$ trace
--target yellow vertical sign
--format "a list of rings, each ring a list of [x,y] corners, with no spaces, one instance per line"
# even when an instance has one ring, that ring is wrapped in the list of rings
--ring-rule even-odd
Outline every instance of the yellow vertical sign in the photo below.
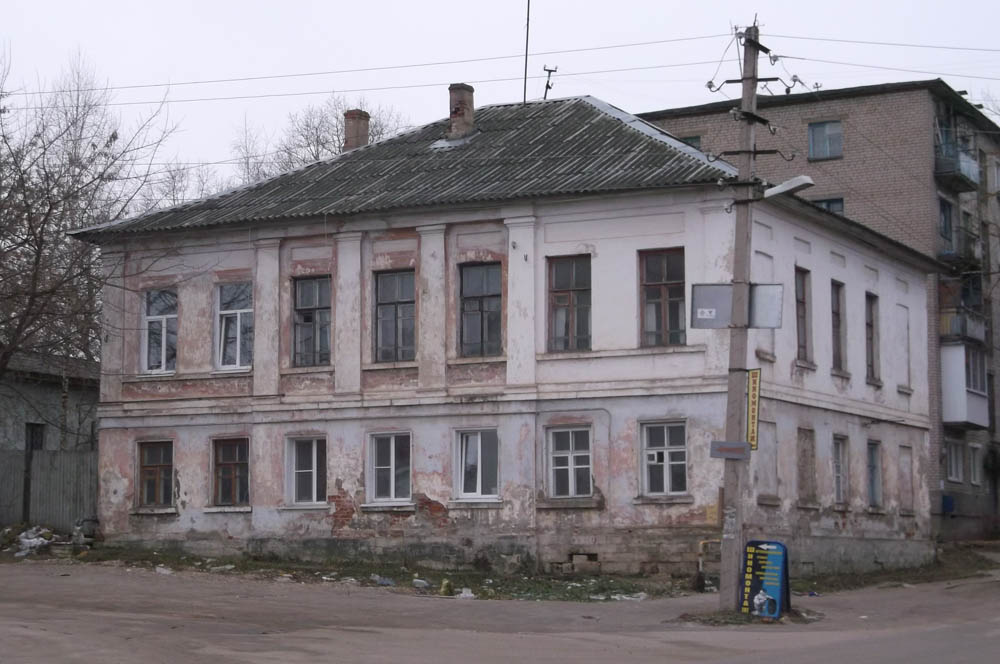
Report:
[[[748,370],[747,375],[747,426],[746,439],[749,444],[752,451],[757,449],[758,445],[758,425],[760,394],[760,382],[761,370],[759,368]]]

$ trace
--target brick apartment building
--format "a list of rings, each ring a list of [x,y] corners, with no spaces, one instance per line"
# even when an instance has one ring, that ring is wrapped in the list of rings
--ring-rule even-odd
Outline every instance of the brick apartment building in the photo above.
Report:
[[[758,131],[758,149],[782,152],[758,158],[757,174],[774,183],[802,173],[811,176],[817,184],[805,194],[816,205],[858,221],[943,263],[928,284],[928,384],[931,396],[930,458],[938,460],[927,476],[936,535],[950,540],[998,533],[998,446],[995,383],[1000,354],[995,351],[1000,332],[1000,306],[994,306],[993,285],[997,270],[1000,179],[1000,128],[946,83],[939,79],[760,97],[757,106],[777,132]],[[717,153],[738,148],[740,126],[728,112],[739,104],[729,101],[639,114],[705,152]]]

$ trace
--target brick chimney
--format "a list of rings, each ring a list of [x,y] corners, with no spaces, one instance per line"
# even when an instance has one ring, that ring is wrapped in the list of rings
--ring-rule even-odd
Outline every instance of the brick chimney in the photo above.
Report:
[[[344,111],[344,140],[343,151],[349,151],[369,144],[369,127],[370,115],[366,111],[358,109],[352,109]]]
[[[457,83],[449,85],[450,108],[448,129],[445,136],[449,139],[458,139],[467,136],[475,130],[474,119],[474,88],[468,84]]]

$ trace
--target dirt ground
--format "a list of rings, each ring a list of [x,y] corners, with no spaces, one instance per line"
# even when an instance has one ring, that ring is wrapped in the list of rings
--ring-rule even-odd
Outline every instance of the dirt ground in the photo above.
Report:
[[[677,619],[684,614],[704,614],[717,608],[718,595],[705,594],[640,601],[587,602],[465,600],[405,594],[385,588],[359,587],[343,583],[299,583],[287,577],[269,578],[182,570],[167,574],[113,562],[83,564],[51,560],[0,564],[0,662],[271,662],[507,662],[520,659],[533,662],[739,662],[769,660],[803,662],[993,662],[1000,647],[1000,573],[993,571],[962,580],[837,592],[814,597],[793,597],[793,605],[823,614],[821,621],[804,624],[707,626]]]

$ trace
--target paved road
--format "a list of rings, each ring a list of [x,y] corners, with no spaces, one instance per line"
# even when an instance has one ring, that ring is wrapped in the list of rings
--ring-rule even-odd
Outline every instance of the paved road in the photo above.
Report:
[[[683,612],[711,611],[718,601],[715,595],[637,602],[587,603],[454,600],[401,594],[384,589],[293,583],[184,571],[168,576],[140,569],[48,562],[0,564],[0,662],[182,662],[189,663],[268,662],[511,662],[737,662],[760,661],[853,664],[868,662],[948,663],[997,661],[1000,650],[1000,576],[899,588],[857,591],[793,600],[827,616],[816,624],[712,627],[670,622]]]

